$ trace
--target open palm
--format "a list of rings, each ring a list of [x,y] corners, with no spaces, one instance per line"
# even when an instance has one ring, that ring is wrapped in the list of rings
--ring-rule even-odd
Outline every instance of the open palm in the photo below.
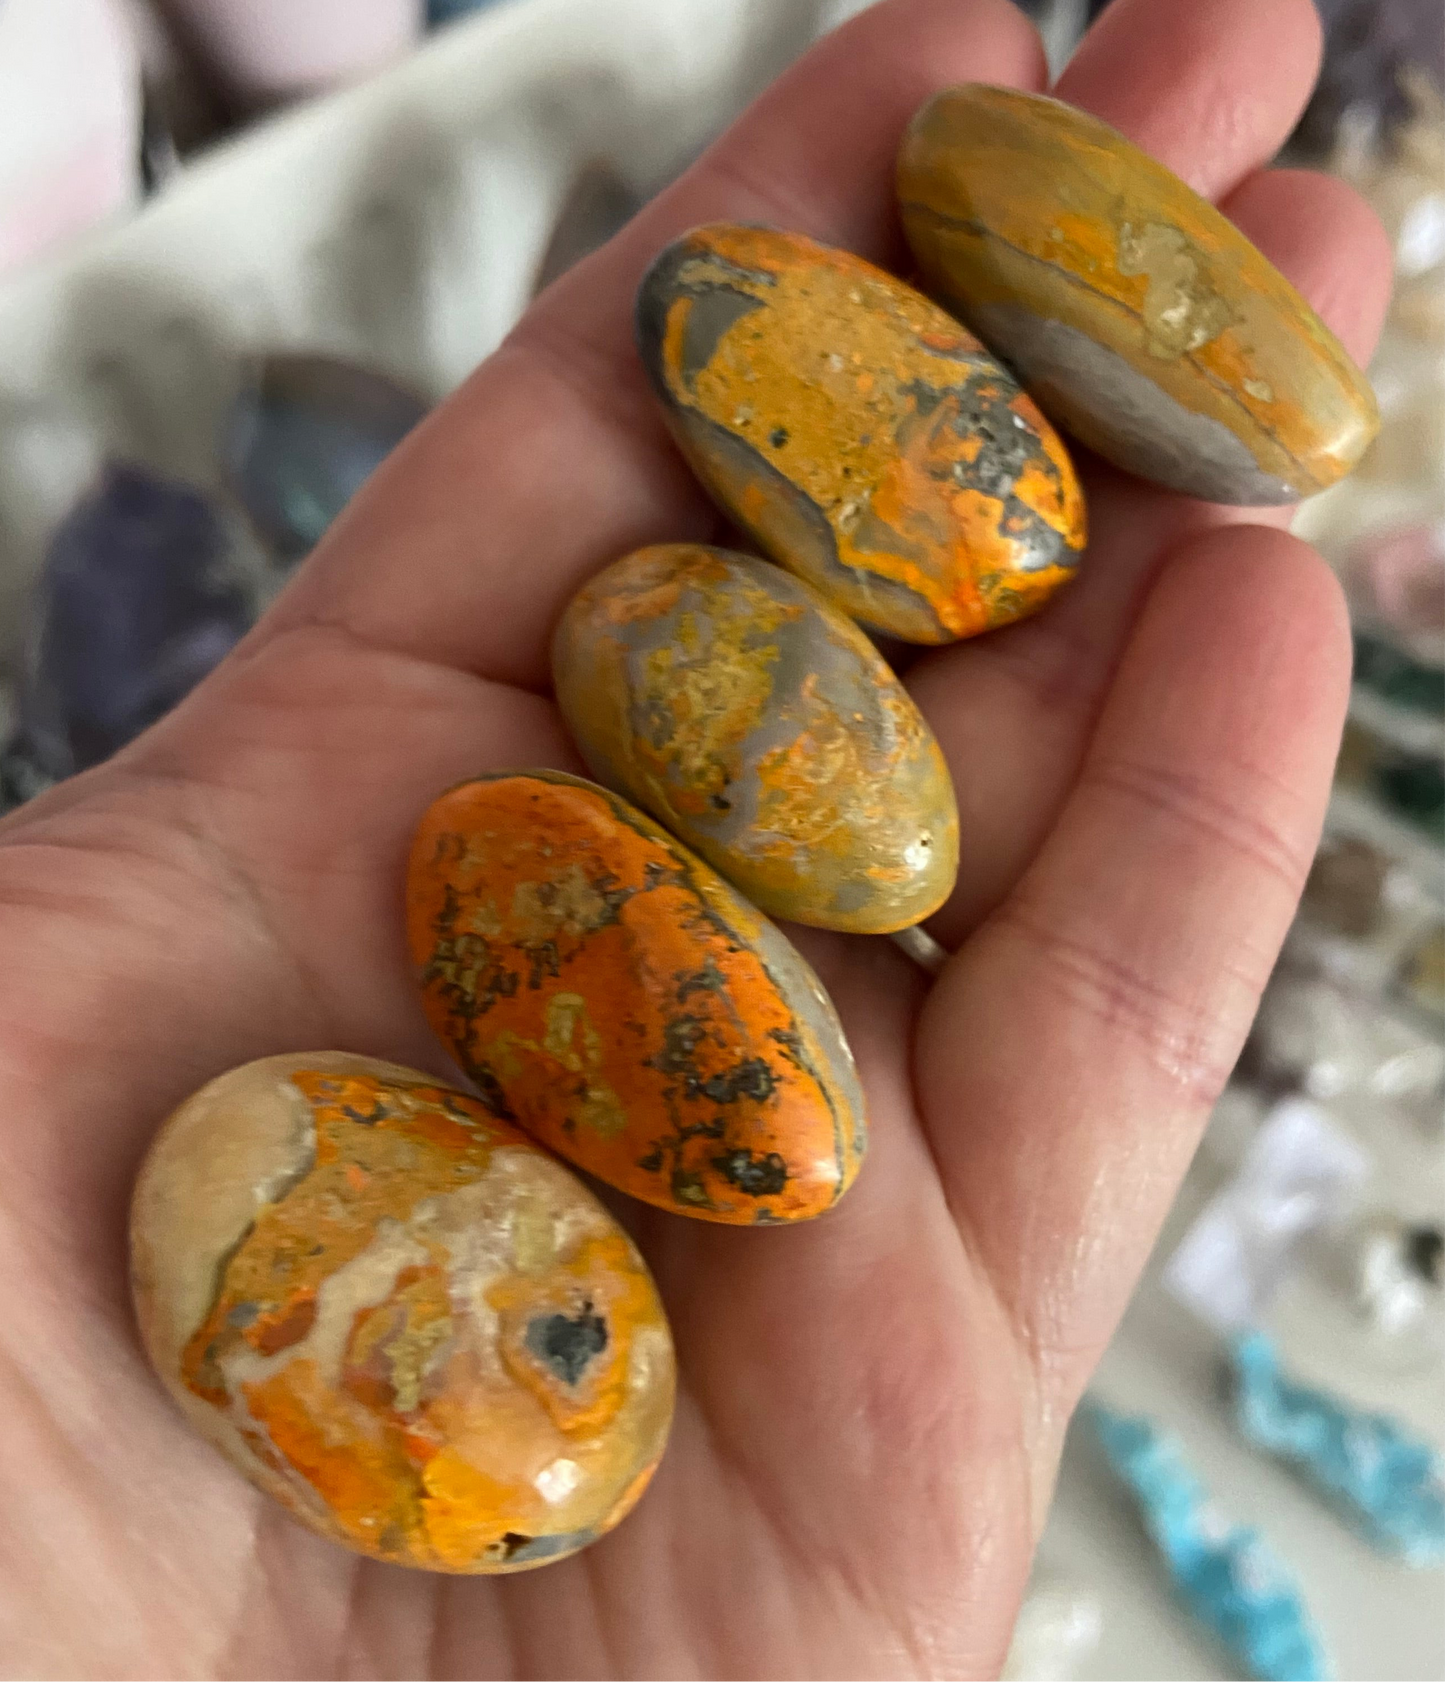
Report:
[[[348,1049],[447,1072],[408,977],[399,900],[406,843],[419,811],[447,784],[490,767],[576,764],[547,693],[546,637],[578,582],[634,545],[721,532],[663,435],[629,346],[630,292],[650,255],[685,226],[717,217],[788,225],[898,267],[889,188],[892,151],[906,117],[938,86],[963,79],[1041,85],[1038,40],[1006,0],[888,0],[815,50],[669,193],[544,297],[514,336],[375,477],[269,617],[183,707],[107,765],[55,790],[0,825],[0,1078],[6,1128],[0,1206],[0,1666],[21,1675],[961,1676],[989,1672],[1005,1647],[1071,1409],[1117,1319],[1273,962],[1317,834],[1344,700],[1349,652],[1338,594],[1319,560],[1281,531],[1092,471],[1093,544],[1079,581],[1037,621],[919,659],[908,680],[949,754],[962,812],[963,876],[934,931],[957,952],[931,989],[887,941],[799,934],[843,1014],[869,1091],[874,1143],[859,1184],[835,1213],[798,1229],[732,1231],[642,1210],[634,1222],[676,1329],[682,1390],[671,1449],[648,1497],[617,1533],[566,1564],[503,1580],[434,1577],[362,1561],[298,1528],[190,1435],[143,1364],[125,1292],[124,1219],[130,1180],[153,1129],[176,1101],[227,1066],[280,1050]],[[1311,81],[1318,41],[1310,0],[1118,0],[1068,70],[1060,94],[1110,120],[1222,203],[1363,354],[1381,309],[1386,259],[1369,215],[1335,183],[1256,170],[1289,129]]]

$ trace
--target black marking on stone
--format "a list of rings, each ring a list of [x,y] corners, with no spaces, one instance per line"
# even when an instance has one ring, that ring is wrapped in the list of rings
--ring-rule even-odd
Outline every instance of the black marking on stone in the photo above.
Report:
[[[812,1067],[804,1052],[800,1035],[795,1030],[776,1028],[769,1030],[769,1038],[779,1045],[786,1059],[801,1071],[813,1073]]]
[[[519,946],[519,951],[527,958],[529,965],[527,984],[530,990],[539,990],[545,980],[558,977],[561,972],[561,960],[557,943],[551,939]]]
[[[719,994],[726,990],[726,981],[710,954],[700,969],[681,976],[678,981],[675,996],[678,1003],[683,1003],[694,993]]]
[[[649,1061],[650,1065],[665,1075],[681,1077],[685,1083],[690,1080],[696,1082],[698,1078],[695,1062],[696,1049],[706,1035],[705,1025],[699,1017],[684,1013],[669,1019],[664,1026],[662,1048]]]
[[[732,802],[719,794],[713,794],[710,798],[710,803],[715,810],[722,812],[732,811]]]
[[[594,1538],[591,1530],[579,1530],[573,1532],[532,1537],[522,1533],[506,1532],[497,1544],[488,1549],[488,1553],[506,1563],[524,1563],[578,1550]]]
[[[525,1334],[526,1347],[569,1387],[574,1387],[592,1360],[606,1349],[608,1342],[607,1326],[604,1320],[593,1312],[592,1302],[586,1301],[576,1316],[558,1313],[531,1320]]]
[[[748,1196],[759,1197],[775,1195],[783,1189],[788,1177],[786,1163],[779,1154],[772,1152],[760,1157],[745,1149],[735,1149],[713,1157],[713,1165],[731,1183]]]
[[[664,1156],[662,1144],[658,1144],[643,1157],[638,1159],[637,1166],[644,1171],[650,1173],[659,1171],[663,1167]]]
[[[432,924],[436,941],[431,958],[422,970],[420,978],[423,986],[435,983],[449,1014],[468,1026],[489,1010],[499,997],[514,997],[520,983],[520,975],[505,965],[485,937],[473,931],[456,929],[462,906],[453,886],[446,884],[442,906]]]
[[[773,449],[782,449],[789,441],[789,435],[786,428],[780,426],[773,429],[769,436],[769,444]]]
[[[689,1013],[682,1013],[667,1020],[663,1031],[664,1047],[650,1060],[650,1065],[662,1073],[680,1080],[684,1097],[691,1099],[702,1098],[716,1104],[733,1104],[743,1097],[761,1102],[771,1096],[776,1086],[776,1078],[770,1066],[761,1058],[746,1059],[731,1069],[705,1074],[697,1062],[697,1049],[708,1036],[707,1025],[702,1019]],[[695,984],[689,991],[701,990]]]
[[[725,1137],[727,1118],[720,1114],[707,1120],[679,1126],[673,1142],[675,1148],[679,1148],[690,1139],[700,1137],[720,1140]]]
[[[226,1315],[226,1324],[231,1327],[243,1329],[253,1323],[260,1314],[259,1305],[254,1302],[245,1302],[235,1305]]]
[[[507,1100],[503,1086],[494,1071],[485,1063],[478,1064],[467,1058],[464,1064],[467,1074],[476,1088],[481,1101],[491,1115],[498,1119],[514,1123],[518,1119]]]
[[[776,1088],[776,1079],[770,1066],[761,1058],[751,1058],[744,1061],[730,1070],[715,1074],[697,1083],[696,1089],[701,1095],[718,1104],[730,1104],[743,1097],[761,1102],[770,1097]]]
[[[644,866],[644,891],[650,891],[662,886],[687,886],[686,877],[680,869],[666,865],[656,860],[648,860]],[[649,840],[654,837],[644,837]]]

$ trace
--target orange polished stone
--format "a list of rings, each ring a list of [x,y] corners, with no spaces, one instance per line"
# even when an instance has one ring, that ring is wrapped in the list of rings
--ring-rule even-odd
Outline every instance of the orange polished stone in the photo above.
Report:
[[[413,844],[407,883],[408,934],[431,1024],[495,1111],[613,1187],[673,1212],[734,1224],[798,1220],[822,1213],[848,1188],[864,1149],[864,1103],[841,1028],[818,979],[782,935],[708,867],[642,813],[598,786],[559,772],[501,773],[453,788],[427,809]]]
[[[576,1177],[474,1098],[410,1069],[336,1052],[265,1058],[215,1079],[173,1114],[152,1145],[136,1187],[131,1226],[133,1288],[143,1339],[153,1364],[189,1420],[256,1485],[321,1534],[377,1559],[440,1572],[514,1572],[573,1553],[618,1523],[642,1492],[664,1449],[676,1388],[670,1332],[652,1280],[631,1242]]]
[[[1379,427],[1370,385],[1306,301],[1222,214],[1154,159],[1099,120],[1049,97],[978,85],[941,91],[919,111],[903,138],[898,161],[898,194],[904,226],[926,286],[1014,368],[1047,414],[1081,441],[1125,469],[1193,496],[1231,504],[1285,504],[1322,489],[1352,470]]]
[[[720,549],[675,543],[641,550],[604,569],[572,599],[553,640],[553,676],[557,700],[586,761],[599,778],[641,804],[769,915],[858,933],[890,933],[936,912],[953,887],[958,859],[958,817],[948,769],[932,733],[898,680],[863,632],[801,581],[770,562]]]
[[[1084,508],[1074,471],[1060,440],[1013,378],[951,317],[912,288],[861,259],[793,233],[719,223],[695,230],[664,250],[643,281],[636,304],[638,346],[679,446],[706,488],[773,558],[796,572],[857,620],[914,643],[947,643],[1034,613],[1074,573],[1084,541]]]

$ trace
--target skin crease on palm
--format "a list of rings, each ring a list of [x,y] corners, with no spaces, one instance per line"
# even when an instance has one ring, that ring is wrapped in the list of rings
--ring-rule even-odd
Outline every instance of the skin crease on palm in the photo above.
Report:
[[[124,1226],[130,1184],[152,1132],[171,1107],[213,1074],[258,1055],[334,1046],[447,1072],[407,976],[399,901],[406,843],[420,811],[442,787],[487,767],[576,764],[546,692],[546,637],[577,584],[631,546],[721,533],[665,437],[630,346],[630,295],[651,254],[686,226],[720,217],[790,226],[906,271],[888,199],[892,154],[906,118],[935,88],[966,79],[1043,86],[1039,41],[1007,0],[887,0],[815,49],[674,188],[546,294],[506,345],[376,475],[264,623],[185,705],[107,765],[58,788],[0,824],[0,1057],[7,1129],[0,1216],[0,1668],[25,1676],[979,1676],[1001,1663],[1072,1409],[1131,1291],[1282,940],[1317,838],[1348,685],[1348,639],[1339,593],[1323,563],[1264,516],[1208,509],[1087,465],[1094,537],[1081,577],[1036,621],[917,660],[908,681],[945,745],[960,796],[964,859],[958,894],[932,926],[956,954],[931,989],[886,940],[800,934],[840,1007],[869,1090],[874,1143],[858,1185],[835,1213],[791,1231],[732,1231],[642,1210],[631,1217],[676,1328],[682,1385],[672,1446],[648,1497],[615,1534],[569,1562],[509,1579],[439,1578],[361,1561],[296,1526],[187,1431],[144,1364],[127,1299]],[[1115,0],[1057,90],[1116,125],[1224,206],[1364,358],[1384,305],[1389,255],[1370,214],[1337,182],[1261,170],[1301,110],[1317,65],[1311,0]]]

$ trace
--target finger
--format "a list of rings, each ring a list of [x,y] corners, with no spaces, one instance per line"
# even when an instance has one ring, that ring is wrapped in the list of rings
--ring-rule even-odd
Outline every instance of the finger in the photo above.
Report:
[[[1322,32],[1313,0],[1199,0],[1187,6],[1159,4],[1157,0],[1114,0],[1091,28],[1060,77],[1054,93],[1118,129],[1208,198],[1219,199],[1254,168],[1274,155],[1293,128],[1313,86],[1319,65]]]
[[[1008,891],[1046,836],[1071,785],[1101,701],[1142,598],[1166,553],[1188,533],[1235,522],[1284,523],[1292,510],[1224,510],[1159,492],[1098,464],[1089,473],[1091,544],[1078,578],[1036,620],[921,660],[909,674],[909,686],[945,747],[958,793],[963,850],[958,889],[945,912],[929,926],[946,945],[954,946]],[[1250,176],[1222,205],[1226,213],[1298,287],[1361,363],[1369,358],[1388,302],[1391,263],[1388,240],[1372,212],[1344,182],[1304,172],[1267,171]]]
[[[631,343],[632,296],[643,270],[662,244],[708,218],[778,222],[882,260],[895,257],[891,175],[898,134],[916,107],[939,87],[965,78],[1037,87],[1043,76],[1042,52],[1031,24],[1006,0],[887,0],[826,39],[773,87],[692,169],[601,251],[575,268],[540,300],[505,347],[405,444],[357,498],[272,617],[268,635],[313,623],[342,624],[360,639],[535,687],[546,683],[546,638],[567,596],[588,573],[639,543],[705,536],[717,522],[667,439]]]
[[[1270,528],[1236,526],[1190,538],[1155,584],[1108,700],[1077,785],[1042,853],[1007,900],[943,972],[922,1016],[916,1078],[952,1204],[1038,1364],[1045,1408],[1070,1406],[1123,1308],[1212,1103],[1232,1067],[1295,906],[1320,827],[1349,680],[1348,627],[1337,582],[1307,546]]]

